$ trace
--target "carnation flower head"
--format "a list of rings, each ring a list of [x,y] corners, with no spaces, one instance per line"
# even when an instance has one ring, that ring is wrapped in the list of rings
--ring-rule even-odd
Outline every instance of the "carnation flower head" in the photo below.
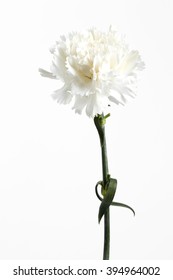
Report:
[[[63,81],[63,86],[52,94],[53,98],[59,103],[66,104],[73,102],[73,108],[75,112],[80,114],[85,109],[87,115],[93,118],[98,114],[104,113],[112,102],[117,104],[125,104],[128,96],[134,97],[136,93],[136,84],[138,76],[138,72],[144,68],[144,64],[141,60],[139,53],[135,50],[130,50],[125,41],[118,33],[110,27],[106,33],[95,28],[90,29],[85,32],[76,32],[70,33],[66,36],[61,36],[60,38],[51,49],[52,57],[50,72],[42,69],[39,69],[41,75],[46,77]]]

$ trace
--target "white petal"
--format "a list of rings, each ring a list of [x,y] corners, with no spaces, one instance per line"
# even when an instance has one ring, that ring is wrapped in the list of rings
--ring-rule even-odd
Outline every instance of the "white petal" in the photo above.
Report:
[[[75,112],[79,114],[81,114],[83,109],[84,109],[85,105],[86,107],[88,97],[84,96],[76,95],[75,98],[75,102],[73,108],[74,110],[75,108]]]
[[[97,93],[94,94],[88,96],[88,97],[86,109],[86,114],[90,117],[95,118],[93,117],[97,115],[98,114],[102,114],[104,109],[104,105],[103,103],[104,97],[101,96]]]
[[[120,100],[119,102],[114,96],[111,95],[107,98],[112,102],[113,102],[118,105],[120,104]],[[122,104],[122,103],[121,102],[121,104]]]
[[[39,73],[40,71],[41,76],[53,79],[56,79],[56,76],[52,73],[45,70],[41,68],[39,68]]]
[[[90,93],[91,95],[92,89],[92,80],[85,78],[88,80],[86,81],[85,82],[83,78],[83,80],[79,79],[78,75],[77,77],[73,78],[73,80],[71,84],[71,90],[73,95],[88,96]],[[95,91],[95,88],[94,89]]]
[[[71,102],[72,98],[72,97],[71,93],[67,91],[67,88],[68,87],[64,86],[62,88],[55,91],[54,92],[52,95],[52,98],[56,100],[58,103],[63,104],[67,104]]]
[[[144,63],[142,62],[140,57],[138,51],[130,51],[123,59],[121,63],[120,61],[120,67],[119,65],[118,71],[120,74],[127,75],[132,74],[134,70],[142,70],[144,67]]]
[[[66,75],[67,75],[66,70],[67,70],[65,66],[65,62],[64,57],[59,57],[61,56],[54,55],[51,67],[50,68],[51,72],[58,78],[56,79],[60,79],[64,80]]]

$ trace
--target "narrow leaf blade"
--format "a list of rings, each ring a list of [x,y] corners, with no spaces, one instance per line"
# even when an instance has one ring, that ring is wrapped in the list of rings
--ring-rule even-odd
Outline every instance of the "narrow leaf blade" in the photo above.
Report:
[[[123,203],[116,202],[112,202],[111,205],[116,206],[124,207],[125,208],[130,209],[133,213],[135,217],[135,212],[133,208]]]

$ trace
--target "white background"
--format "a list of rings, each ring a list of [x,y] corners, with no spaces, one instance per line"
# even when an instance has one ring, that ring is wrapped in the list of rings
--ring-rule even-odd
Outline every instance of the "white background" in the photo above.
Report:
[[[80,116],[76,115],[69,106],[61,106],[52,100],[49,94],[57,88],[56,81],[45,79],[39,76],[38,67],[49,69],[50,59],[49,48],[60,35],[72,30],[87,28],[94,26],[105,29],[111,24],[118,27],[120,31],[125,34],[132,48],[138,49],[146,65],[139,84],[138,97],[128,103],[125,107],[113,106],[106,126],[110,174],[119,180],[116,200],[131,205],[136,211],[135,219],[130,211],[122,208],[111,208],[111,259],[173,259],[173,253],[173,187],[172,164],[173,159],[172,106],[173,101],[172,68],[173,61],[172,20],[173,6],[171,0],[141,0],[99,0],[91,1],[63,0],[11,1],[5,0],[0,3],[0,32],[1,36],[0,51],[0,178],[0,259],[56,259],[89,260],[102,258],[103,233],[103,223],[98,225],[97,218],[99,203],[94,192],[95,183],[101,179],[101,160],[98,136],[92,120],[84,115]]]

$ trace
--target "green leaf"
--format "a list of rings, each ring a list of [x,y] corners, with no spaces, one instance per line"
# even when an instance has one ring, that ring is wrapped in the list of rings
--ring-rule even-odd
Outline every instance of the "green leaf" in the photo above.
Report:
[[[135,217],[135,212],[133,208],[123,203],[116,202],[112,202],[111,205],[111,206],[115,206],[122,207],[129,209],[133,212],[133,213]],[[100,181],[98,182],[97,183],[95,189],[96,194],[99,200],[102,201],[103,201],[103,198],[99,195],[98,188],[99,184],[102,188],[103,187],[103,183],[104,182]]]
[[[99,224],[101,220],[106,211],[111,204],[113,200],[116,190],[117,186],[117,180],[112,178],[110,178],[108,185],[106,194],[102,201],[101,205],[100,205],[98,218],[99,222]]]
[[[135,217],[135,212],[132,207],[129,206],[123,203],[116,202],[112,202],[111,205],[116,206],[118,206],[130,209],[133,213]]]

